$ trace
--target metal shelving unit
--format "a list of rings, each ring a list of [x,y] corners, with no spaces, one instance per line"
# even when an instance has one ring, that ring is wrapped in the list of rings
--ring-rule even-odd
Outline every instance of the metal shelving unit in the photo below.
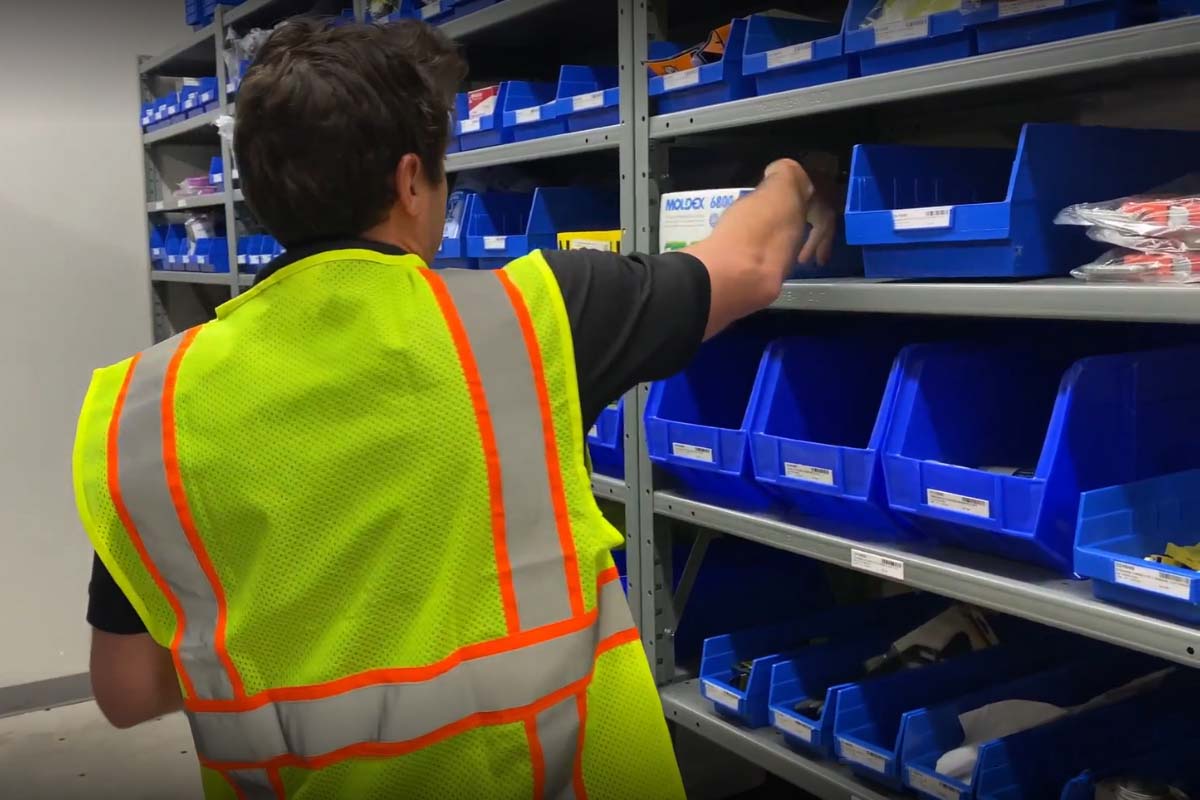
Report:
[[[622,126],[615,125],[586,131],[568,133],[544,138],[449,154],[446,159],[447,172],[456,172],[493,166],[572,155],[588,152],[617,149],[620,144]]]

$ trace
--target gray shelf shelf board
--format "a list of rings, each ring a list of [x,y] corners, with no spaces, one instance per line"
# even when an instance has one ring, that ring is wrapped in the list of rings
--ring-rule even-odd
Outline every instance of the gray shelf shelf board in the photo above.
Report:
[[[225,201],[225,193],[221,192],[213,194],[150,202],[146,204],[147,213],[165,213],[175,211],[181,211],[198,208],[221,207]]]
[[[1200,59],[1200,17],[1189,17],[921,67],[816,86],[651,117],[650,138],[661,138],[732,128],[854,108],[906,101],[948,93],[989,88],[1046,78],[1058,78],[1079,73],[1112,70],[1120,80],[1129,81],[1129,75],[1121,70],[1183,58]]]
[[[1190,286],[1119,285],[1088,283],[1067,277],[1013,282],[903,282],[852,278],[795,280],[785,283],[780,297],[772,307],[776,309],[838,312],[917,314],[967,316],[1200,323],[1200,291]]]
[[[166,282],[200,284],[219,285],[229,286],[231,282],[229,273],[210,273],[175,271],[159,270],[151,270],[151,280],[155,282]]]
[[[512,163],[618,148],[620,124],[585,131],[562,134],[554,136],[450,154],[446,158],[446,168],[448,173]]]
[[[666,718],[711,741],[731,752],[823,800],[893,800],[901,796],[871,786],[856,779],[849,769],[834,762],[813,759],[790,749],[784,742],[780,734],[772,728],[746,729],[717,716],[710,702],[701,697],[697,680],[688,680],[662,687],[661,696]]]
[[[215,122],[221,113],[219,108],[199,116],[179,122],[165,128],[148,133],[143,134],[143,145],[149,145],[169,141],[180,144],[211,143],[215,145],[219,142],[218,133]]]
[[[876,543],[857,540],[764,516],[726,509],[658,491],[653,498],[656,513],[858,571],[881,573],[868,567],[879,556],[899,563],[890,565],[887,577],[913,587],[943,595],[1193,666],[1200,666],[1200,629],[1102,602],[1093,597],[1090,582],[1066,578],[1030,565],[961,550],[916,544]]]
[[[622,503],[626,502],[628,491],[625,483],[621,480],[594,473],[591,478],[593,492],[595,496],[601,499],[610,500]]]
[[[186,39],[157,56],[146,60],[140,64],[139,71],[145,75],[160,75],[174,77],[203,77],[215,74],[215,45],[213,41],[214,27],[210,25],[190,34]]]
[[[442,24],[439,29],[452,39],[461,40],[469,39],[490,29],[516,20],[523,16],[561,3],[564,0],[502,0],[498,3]]]
[[[249,287],[253,285],[256,275],[245,273],[239,273],[238,284],[243,287]]]

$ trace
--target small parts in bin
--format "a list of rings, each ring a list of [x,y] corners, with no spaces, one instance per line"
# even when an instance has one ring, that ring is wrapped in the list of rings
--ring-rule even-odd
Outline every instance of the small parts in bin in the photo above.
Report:
[[[860,28],[871,28],[875,26],[906,22],[927,17],[933,14],[948,11],[955,11],[961,9],[963,4],[962,0],[880,0],[861,22]]]
[[[1200,571],[1200,544],[1185,546],[1168,543],[1163,554],[1155,554],[1147,555],[1143,560],[1196,571]]]
[[[711,31],[705,42],[665,58],[655,59],[646,62],[648,69],[652,75],[662,76],[698,67],[721,60],[725,53],[725,45],[730,34],[732,22]]]
[[[1189,800],[1189,795],[1177,787],[1154,781],[1133,777],[1119,777],[1103,781],[1096,786],[1094,797],[1098,800]]]
[[[1130,250],[1112,249],[1094,261],[1072,270],[1071,275],[1082,280],[1135,283],[1186,284],[1200,282],[1200,251],[1176,253],[1147,253]]]

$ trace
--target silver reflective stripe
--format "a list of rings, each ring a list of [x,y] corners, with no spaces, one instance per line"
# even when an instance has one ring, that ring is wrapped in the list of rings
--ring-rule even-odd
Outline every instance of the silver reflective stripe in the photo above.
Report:
[[[177,624],[184,625],[179,656],[198,696],[204,699],[229,699],[235,696],[228,675],[217,657],[214,641],[218,607],[214,591],[187,539],[171,497],[164,460],[162,406],[165,377],[171,360],[183,338],[180,334],[143,352],[134,369],[118,424],[118,468],[121,493],[149,557],[180,603],[184,616]]]
[[[495,272],[451,270],[440,272],[458,311],[479,371],[494,432],[501,470],[507,547],[517,604],[520,630],[528,630],[572,617],[566,571],[556,523],[545,456],[546,445],[540,408],[530,360],[516,312]]]
[[[545,767],[545,797],[560,800],[575,800],[573,781],[574,765],[580,728],[576,696],[572,696],[536,715],[535,723],[537,735],[542,748]]]
[[[605,584],[599,592],[600,616],[593,626],[526,647],[466,661],[427,681],[372,685],[318,700],[276,702],[242,712],[190,712],[197,752],[210,763],[260,763],[289,754],[311,759],[361,743],[401,743],[434,733],[475,713],[523,708],[591,675],[597,646],[605,637],[632,628],[631,618],[619,580]],[[554,763],[555,775],[564,768],[569,775],[574,761],[574,747],[560,752],[559,741],[542,740],[549,776],[552,758],[567,757],[566,764]],[[556,722],[555,736],[565,734],[561,720]]]
[[[240,800],[280,800],[271,784],[269,776],[265,770],[241,770],[224,773],[228,779],[232,781],[240,791]]]

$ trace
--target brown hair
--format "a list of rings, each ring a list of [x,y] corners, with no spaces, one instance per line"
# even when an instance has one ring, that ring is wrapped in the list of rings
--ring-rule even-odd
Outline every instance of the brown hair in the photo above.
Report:
[[[323,20],[301,19],[282,25],[265,43],[239,89],[234,143],[244,196],[257,219],[286,247],[324,239],[357,236],[382,221],[395,201],[394,172],[404,154],[416,153],[431,181],[442,178],[454,91],[466,75],[466,65],[452,42],[434,28],[414,20],[383,25],[365,24],[331,25]]]

